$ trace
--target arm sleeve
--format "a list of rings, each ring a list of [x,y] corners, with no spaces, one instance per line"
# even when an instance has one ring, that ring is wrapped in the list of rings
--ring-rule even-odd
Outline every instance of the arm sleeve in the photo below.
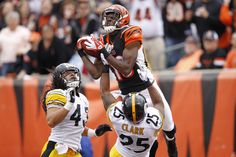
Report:
[[[162,129],[164,121],[164,117],[160,111],[153,107],[148,107],[147,110],[147,114],[152,116],[149,117],[152,118],[153,118],[153,122],[155,122],[155,126],[154,123],[150,123],[155,130],[159,130]]]
[[[47,109],[51,108],[52,107],[62,108],[66,103],[67,102],[66,98],[66,94],[65,91],[64,91],[60,89],[56,89],[51,91],[50,91],[47,93],[45,102]]]

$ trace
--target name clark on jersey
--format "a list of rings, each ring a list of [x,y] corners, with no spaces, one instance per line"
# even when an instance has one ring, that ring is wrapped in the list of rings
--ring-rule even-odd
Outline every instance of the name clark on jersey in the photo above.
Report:
[[[122,124],[121,128],[122,128],[123,131],[133,134],[140,135],[144,135],[144,134],[143,131],[144,133],[144,128],[140,128],[132,126],[130,126],[127,124]]]

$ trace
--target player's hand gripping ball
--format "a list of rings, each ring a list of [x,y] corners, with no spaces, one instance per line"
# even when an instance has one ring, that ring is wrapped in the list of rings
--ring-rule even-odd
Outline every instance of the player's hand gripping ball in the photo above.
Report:
[[[80,38],[77,42],[77,48],[80,49],[82,48],[86,54],[97,58],[100,58],[100,51],[104,46],[104,44],[100,41],[94,38],[96,37],[93,36],[87,36]]]

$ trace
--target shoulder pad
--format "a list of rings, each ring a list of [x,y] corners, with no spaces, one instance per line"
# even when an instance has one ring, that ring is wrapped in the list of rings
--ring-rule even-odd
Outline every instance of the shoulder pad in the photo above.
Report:
[[[57,105],[63,106],[65,105],[67,100],[66,99],[66,92],[63,90],[59,89],[55,89],[50,91],[49,91],[46,96],[46,99],[45,104],[48,105],[52,104]]]
[[[115,121],[120,118],[124,119],[125,118],[123,113],[122,110],[122,103],[123,102],[119,101],[117,102],[116,102],[110,105],[108,109],[107,110],[107,116],[111,122]],[[113,116],[116,115],[115,117]]]
[[[162,113],[160,111],[153,107],[148,107],[146,111],[147,115],[147,119],[146,121],[156,129],[158,130],[162,128],[164,121],[164,119]]]
[[[122,32],[121,36],[123,36],[125,41],[125,46],[133,42],[137,42],[137,41],[142,43],[143,38],[142,35],[142,29],[138,26],[131,26],[127,28]]]
[[[112,112],[114,109],[115,105],[119,104],[117,103],[119,102],[116,102],[112,104],[108,107],[107,112],[108,113]]]

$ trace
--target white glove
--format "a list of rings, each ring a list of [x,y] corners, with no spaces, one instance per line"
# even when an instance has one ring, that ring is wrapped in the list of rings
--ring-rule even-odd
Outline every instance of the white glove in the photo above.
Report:
[[[84,42],[86,46],[87,49],[89,50],[100,51],[103,47],[104,49],[104,43],[101,41],[97,39],[96,38],[94,35],[92,35],[86,39],[88,40]]]
[[[82,48],[81,43],[83,41],[85,41],[89,39],[91,37],[87,36],[84,36],[80,38],[77,40],[77,48],[80,49]]]
[[[144,81],[149,81],[151,84],[154,80],[152,73],[148,70],[150,69],[138,69],[137,71],[139,75],[140,78]]]
[[[105,44],[105,48],[109,54],[110,52],[111,54],[111,50],[112,51],[114,46],[108,43]]]

